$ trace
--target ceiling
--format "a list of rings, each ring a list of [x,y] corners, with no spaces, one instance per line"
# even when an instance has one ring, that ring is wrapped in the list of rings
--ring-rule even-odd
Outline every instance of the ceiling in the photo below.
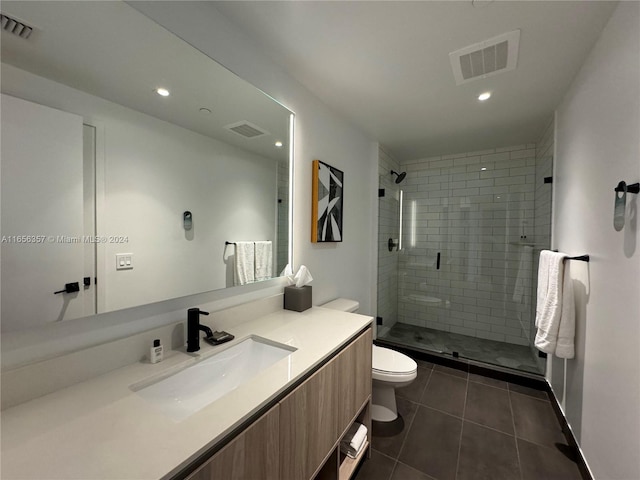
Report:
[[[578,1],[474,1],[280,1],[211,2],[217,9],[264,48],[269,56],[323,101],[378,141],[392,156],[401,161],[438,155],[535,142],[539,137],[616,6],[616,2]],[[449,59],[450,52],[516,29],[521,31],[517,69],[456,86]],[[493,97],[482,104],[476,98],[483,91],[492,91]]]

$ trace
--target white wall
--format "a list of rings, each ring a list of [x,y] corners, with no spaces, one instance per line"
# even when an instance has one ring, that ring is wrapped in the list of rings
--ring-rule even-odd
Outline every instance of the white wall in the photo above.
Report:
[[[549,374],[554,387],[564,385],[563,405],[566,416],[577,437],[594,477],[600,479],[640,479],[640,300],[640,250],[637,219],[638,195],[628,195],[626,226],[618,233],[613,228],[613,189],[621,179],[631,184],[640,181],[640,3],[621,1],[557,111],[554,189],[555,208],[553,230],[554,245],[561,251],[574,255],[591,254],[591,263],[572,262],[570,268],[577,294],[576,358],[565,362],[554,359]]]

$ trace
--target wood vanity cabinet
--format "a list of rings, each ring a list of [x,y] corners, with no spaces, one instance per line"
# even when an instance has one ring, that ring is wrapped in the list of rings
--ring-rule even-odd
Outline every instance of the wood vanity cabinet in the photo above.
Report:
[[[187,480],[268,480],[349,479],[358,462],[345,457],[340,452],[340,440],[353,421],[358,420],[371,431],[370,412],[371,389],[372,331],[370,327],[353,341],[341,352],[315,372],[307,379],[189,476]]]
[[[337,378],[337,365],[334,359],[318,371],[289,395],[280,402],[281,415],[280,420],[280,470],[282,480],[290,480],[309,479],[322,463],[338,437],[337,423],[338,417],[338,400],[335,389]]]
[[[372,350],[372,329],[367,329],[348,346],[280,402],[280,471],[282,480],[299,480],[315,478],[337,479],[340,466],[339,442],[342,436],[357,417],[371,431],[369,407],[371,398]]]
[[[280,480],[279,463],[279,405],[276,405],[251,425],[188,477],[188,480],[244,480],[255,479]]]
[[[338,432],[341,436],[347,430],[362,407],[372,394],[372,330],[368,329],[347,348],[336,357],[336,367],[338,371],[338,385],[336,389],[338,394]]]

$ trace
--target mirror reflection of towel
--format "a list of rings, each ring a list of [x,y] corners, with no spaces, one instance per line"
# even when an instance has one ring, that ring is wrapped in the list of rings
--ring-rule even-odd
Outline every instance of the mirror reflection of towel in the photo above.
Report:
[[[244,285],[255,281],[255,251],[254,242],[235,242],[235,248],[234,283],[235,286]]]
[[[272,278],[272,263],[273,259],[272,250],[272,241],[255,241],[255,282]]]

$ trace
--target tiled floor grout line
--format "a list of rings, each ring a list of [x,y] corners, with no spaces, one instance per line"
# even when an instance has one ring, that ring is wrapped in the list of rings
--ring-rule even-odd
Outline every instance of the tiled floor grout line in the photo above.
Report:
[[[437,480],[436,477],[434,477],[413,467],[412,466],[400,461],[401,460],[397,460],[396,465],[400,464],[407,467],[419,472],[430,479]]]
[[[418,402],[411,402],[416,404],[417,408],[415,413],[409,425],[406,429],[406,433],[405,434],[401,445],[397,455],[396,462],[394,465],[394,471],[396,467],[405,444],[409,435],[410,429],[413,424],[418,413],[418,408],[422,405]],[[431,368],[429,376],[422,391],[420,398],[421,398],[430,382],[433,371]],[[393,475],[393,470],[392,473]]]
[[[520,473],[520,479],[523,480],[523,474],[520,457],[518,443],[518,439],[516,427],[515,422],[515,417],[511,397],[511,393],[510,389],[507,393],[509,401],[510,409],[511,413],[512,423],[514,434],[514,439],[518,464],[518,469]]]
[[[389,476],[387,480],[391,480],[392,479],[395,472],[396,468],[398,464],[399,463],[397,459],[394,459],[394,463],[393,468],[392,468]]]
[[[461,430],[459,440],[457,459],[456,463],[456,467],[455,478],[457,479],[458,475],[460,460],[461,449],[463,432],[464,430],[465,415],[468,397],[469,385],[469,375],[467,371],[467,378],[465,394],[465,400],[463,408],[462,416],[461,421]]]

